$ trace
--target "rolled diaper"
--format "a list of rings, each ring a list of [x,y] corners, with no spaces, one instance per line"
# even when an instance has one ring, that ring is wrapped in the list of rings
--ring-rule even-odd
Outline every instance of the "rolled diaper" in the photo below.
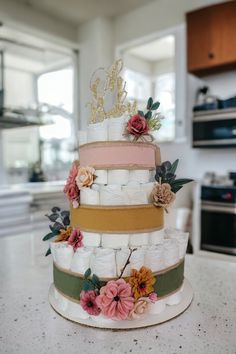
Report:
[[[72,246],[67,244],[67,242],[58,242],[54,247],[55,261],[58,266],[64,269],[70,269],[72,258],[74,254],[74,251]]]
[[[145,249],[140,248],[136,250],[132,253],[132,254],[130,258],[130,267],[131,269],[135,269],[139,270],[144,264],[145,253]]]
[[[109,119],[108,124],[108,140],[112,141],[119,140],[124,140],[126,139],[124,135],[125,129],[125,124],[126,124],[125,120],[125,116],[122,116],[118,118],[113,118]]]
[[[148,183],[150,179],[150,171],[148,170],[131,170],[129,176],[129,181],[136,181],[140,183]]]
[[[162,230],[157,230],[149,233],[149,244],[153,245],[162,244],[164,241],[164,229],[160,229]]]
[[[91,185],[91,189],[99,192],[100,191],[100,187],[102,187],[98,184],[94,183]]]
[[[98,141],[107,141],[108,139],[108,130],[107,126],[106,121],[104,121],[101,123],[90,124],[88,127],[88,132],[87,139],[88,143]]]
[[[107,248],[112,248],[116,249],[124,247],[128,247],[129,239],[129,234],[102,234],[102,247]]]
[[[101,187],[100,194],[100,205],[127,205],[128,203],[125,192],[121,190],[121,185],[107,185],[109,186],[105,186]]]
[[[131,205],[147,204],[148,203],[148,199],[145,191],[143,191],[139,188],[140,189],[136,189],[132,187],[130,188],[127,186],[125,186],[125,189],[122,189],[125,191],[127,199],[128,199],[128,204]]]
[[[173,239],[165,239],[164,242],[164,254],[165,264],[167,267],[175,264],[178,263],[179,259],[179,249],[177,240]]]
[[[178,291],[171,295],[166,298],[166,304],[169,305],[176,305],[180,303],[182,299],[182,295],[181,290],[178,290]]]
[[[82,231],[83,237],[83,245],[86,247],[99,247],[101,242],[101,235],[98,233],[94,233],[90,232]]]
[[[96,170],[95,173],[96,177],[95,182],[96,184],[100,184],[104,185],[108,183],[108,171],[106,170]]]
[[[171,228],[169,228],[165,230],[165,235],[166,239],[173,239],[177,240],[179,249],[179,258],[183,258],[185,256],[188,243],[189,233],[187,232],[183,232],[179,230]]]
[[[87,269],[90,268],[91,259],[93,252],[93,248],[81,247],[82,248],[78,248],[76,252],[74,254],[71,264],[71,271],[82,274],[84,274]]]
[[[79,146],[80,146],[87,143],[87,131],[83,130],[79,130],[78,133],[78,138]]]
[[[152,246],[147,249],[145,253],[145,266],[149,268],[154,272],[160,271],[161,270],[165,268],[164,252],[164,248],[163,245],[159,245],[157,246]]]
[[[149,234],[147,233],[137,233],[133,234],[130,234],[129,243],[130,246],[133,247],[139,246],[143,246],[148,244]]]
[[[99,277],[116,277],[116,265],[115,252],[113,249],[103,248],[98,248],[95,250],[95,254],[93,254],[91,264],[92,273],[96,274]]]
[[[162,300],[158,300],[154,303],[151,303],[149,309],[150,314],[158,314],[164,311],[166,306],[166,302],[165,299],[160,299]]]
[[[130,254],[130,250],[127,248],[122,248],[121,250],[117,250],[116,255],[116,260],[117,272],[117,276],[120,276],[121,272],[125,265],[127,261]],[[130,276],[130,272],[131,268],[130,264],[128,264],[125,269],[124,273],[123,273],[122,277],[126,277]]]
[[[110,184],[125,185],[128,183],[129,179],[129,170],[122,169],[119,169],[115,170],[109,170],[108,173],[108,185]]]
[[[151,182],[147,183],[141,184],[141,190],[145,191],[146,195],[147,195],[148,203],[151,203],[151,194],[155,183],[154,182]]]
[[[99,199],[99,191],[97,191],[93,189],[87,187],[80,189],[80,203],[83,204],[94,205],[98,205],[100,204]]]

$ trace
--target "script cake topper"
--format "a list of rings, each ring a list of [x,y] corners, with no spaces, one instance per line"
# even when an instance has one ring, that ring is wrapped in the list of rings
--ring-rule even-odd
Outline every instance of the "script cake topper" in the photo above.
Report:
[[[92,96],[92,100],[87,104],[90,106],[91,112],[89,123],[94,123],[101,122],[106,119],[111,118],[119,117],[126,113],[133,115],[137,113],[137,102],[135,101],[131,103],[126,101],[127,92],[126,89],[126,83],[120,75],[123,67],[123,61],[119,58],[109,69],[101,68],[97,69],[93,74],[90,83],[90,88]]]

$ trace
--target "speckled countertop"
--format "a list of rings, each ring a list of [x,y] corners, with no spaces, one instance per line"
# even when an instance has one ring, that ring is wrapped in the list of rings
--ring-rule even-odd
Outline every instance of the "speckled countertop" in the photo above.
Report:
[[[42,256],[47,246],[41,242],[42,233],[37,232],[33,234],[12,236],[0,239],[0,353],[21,354],[61,354],[88,354],[99,353],[103,354],[154,353],[186,353],[213,354],[236,353],[236,263],[215,260],[188,256],[186,260],[186,275],[194,288],[194,300],[188,309],[180,316],[168,322],[150,328],[128,331],[114,331],[94,329],[81,326],[66,320],[56,314],[50,306],[47,299],[48,289],[52,279],[51,258]]]

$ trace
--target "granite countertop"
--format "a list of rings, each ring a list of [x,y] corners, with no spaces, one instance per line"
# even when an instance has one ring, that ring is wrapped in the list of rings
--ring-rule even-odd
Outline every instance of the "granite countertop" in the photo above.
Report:
[[[236,263],[191,256],[186,256],[186,275],[194,288],[194,300],[188,309],[180,316],[168,322],[150,328],[127,331],[118,331],[102,330],[84,327],[66,320],[53,311],[48,302],[48,292],[49,286],[52,281],[52,261],[50,257],[45,258],[43,254],[47,247],[41,240],[43,232],[36,232],[31,234],[19,235],[0,238],[0,247],[1,251],[0,266],[0,353],[21,354],[61,354],[86,354],[101,353],[105,354],[154,353],[182,353],[217,354],[227,353],[232,354],[236,352],[236,296],[236,284],[235,280],[236,270]]]

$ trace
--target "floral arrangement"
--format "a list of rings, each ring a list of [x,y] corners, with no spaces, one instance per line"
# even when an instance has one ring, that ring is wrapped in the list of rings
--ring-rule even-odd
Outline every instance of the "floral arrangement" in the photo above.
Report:
[[[157,166],[156,171],[155,178],[156,182],[154,186],[151,194],[151,198],[154,205],[158,207],[164,207],[166,211],[169,205],[175,200],[176,194],[184,185],[194,180],[185,178],[181,179],[176,179],[176,174],[175,174],[179,161],[178,159],[172,164],[168,161],[163,162],[160,166]]]
[[[137,249],[132,249],[125,265],[118,279],[111,280],[106,283],[101,282],[99,278],[94,273],[92,276],[90,267],[85,273],[84,276],[83,289],[80,295],[80,304],[85,311],[94,316],[102,315],[113,320],[121,320],[130,319],[130,320],[138,318],[143,314],[147,312],[151,303],[157,302],[157,295],[154,291],[153,285],[155,284],[156,280],[150,269],[143,266],[140,270],[133,269],[129,278],[122,278],[125,269],[129,262],[132,252]]]
[[[77,208],[79,205],[80,195],[80,191],[82,188],[89,187],[92,185],[96,177],[95,174],[95,170],[94,168],[89,166],[83,167],[81,167],[79,161],[75,160],[77,161],[74,161],[70,170],[69,175],[67,179],[66,184],[64,188],[64,192],[69,200],[70,200],[74,208]]]
[[[49,226],[50,232],[43,237],[43,241],[53,240],[55,242],[66,242],[73,247],[73,250],[76,251],[78,247],[83,247],[83,241],[82,243],[83,237],[82,232],[77,228],[71,228],[70,223],[69,211],[63,211],[58,207],[53,207],[51,210],[51,214],[45,216],[50,220],[51,224]],[[51,252],[50,247],[44,256],[48,256]]]
[[[153,102],[153,101],[152,97],[150,97],[147,102],[146,109],[147,107],[147,111],[145,114],[144,112],[139,110],[138,113],[130,117],[129,121],[127,122],[126,129],[126,135],[130,135],[133,136],[135,141],[139,139],[145,140],[145,136],[146,138],[148,137],[152,139],[150,132],[153,131],[159,130],[161,126],[160,118],[160,114],[155,112],[158,108],[159,108],[160,104],[159,102]]]

